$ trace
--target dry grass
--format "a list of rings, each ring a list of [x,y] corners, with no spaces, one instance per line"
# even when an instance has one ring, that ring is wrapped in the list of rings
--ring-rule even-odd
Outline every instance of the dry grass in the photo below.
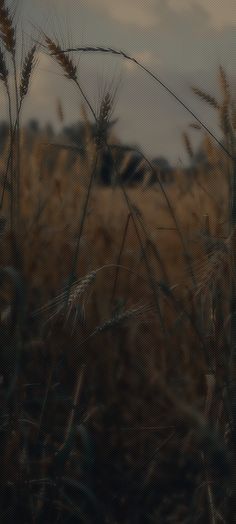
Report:
[[[1,239],[0,265],[1,287],[1,398],[2,414],[0,427],[2,443],[0,492],[3,522],[11,522],[14,514],[16,522],[107,522],[114,523],[169,522],[215,522],[225,518],[230,486],[229,459],[231,437],[227,393],[230,311],[229,290],[233,280],[229,215],[229,166],[222,150],[204,135],[202,147],[207,154],[209,168],[199,164],[186,174],[177,169],[172,183],[164,188],[146,183],[153,172],[150,163],[148,177],[138,188],[100,187],[94,183],[92,169],[94,157],[109,144],[108,125],[113,101],[108,91],[103,97],[97,120],[97,138],[94,142],[87,114],[83,108],[86,125],[86,154],[73,153],[70,148],[51,147],[46,133],[31,135],[23,128],[18,135],[20,184],[21,243],[14,242],[15,230],[10,227],[12,193],[7,185],[1,212],[8,222]],[[59,44],[44,35],[48,50],[53,53],[69,79],[78,83],[76,67],[68,54],[62,54]],[[230,100],[226,75],[221,67],[222,105],[195,87],[195,93],[221,112],[223,106],[231,127]],[[36,51],[32,47],[24,62],[19,93],[22,100],[27,94]],[[9,140],[0,161],[3,178],[8,165]],[[187,133],[183,135],[190,158],[195,155]],[[10,22],[3,1],[0,15]],[[2,41],[9,40],[14,36],[5,30]],[[2,79],[8,78],[2,61]],[[224,133],[228,136],[229,127],[224,120]]]
[[[86,188],[86,161],[77,156],[68,176],[69,151],[55,151],[41,146],[47,139],[35,136],[30,155],[22,133],[21,150],[23,195],[22,206],[24,271],[28,284],[28,315],[37,308],[42,307],[23,344],[25,372],[18,385],[22,402],[28,397],[29,383],[39,383],[26,409],[28,420],[37,425],[40,413],[35,399],[48,392],[43,410],[40,439],[50,435],[55,451],[61,446],[61,432],[70,413],[60,398],[53,400],[53,383],[58,382],[68,398],[72,398],[78,375],[84,363],[87,371],[83,385],[85,397],[82,403],[90,422],[86,424],[86,430],[96,442],[97,467],[105,485],[113,483],[112,461],[103,468],[102,433],[106,433],[107,450],[117,449],[116,440],[119,436],[119,451],[121,455],[113,466],[128,469],[135,486],[140,478],[139,467],[143,473],[136,489],[138,494],[140,489],[148,507],[154,505],[145,494],[145,483],[150,487],[163,481],[165,459],[171,462],[177,435],[164,445],[173,429],[158,430],[159,426],[174,426],[177,433],[186,426],[185,437],[181,437],[184,448],[182,461],[192,461],[197,448],[187,444],[190,427],[194,427],[191,417],[178,405],[178,400],[203,413],[204,393],[204,376],[207,370],[206,362],[211,363],[217,371],[218,387],[222,387],[224,380],[223,355],[225,351],[224,331],[220,331],[215,302],[212,304],[212,285],[215,275],[223,290],[227,288],[230,275],[227,254],[227,241],[222,237],[227,236],[227,182],[222,179],[222,169],[216,165],[207,176],[199,169],[197,180],[203,185],[207,193],[193,182],[187,192],[185,179],[168,187],[168,195],[185,238],[197,284],[196,289],[192,289],[192,281],[187,271],[182,245],[163,195],[157,188],[134,188],[126,191],[142,222],[137,224],[153,276],[158,284],[157,290],[152,289],[133,224],[129,224],[122,252],[119,256],[128,210],[121,189],[94,187],[81,240],[81,257],[76,272],[81,281],[73,285],[69,294],[57,295],[67,278],[76,245],[77,224]],[[154,304],[157,293],[165,331],[155,313],[138,317],[123,326],[117,321],[138,302]],[[11,244],[6,232],[2,266],[9,265],[12,259]],[[14,444],[10,436],[8,463],[23,444],[18,441]],[[177,508],[166,488],[169,500],[169,510],[161,509],[163,494],[156,504],[160,511],[175,512]],[[196,325],[201,301],[204,321],[203,339]],[[120,266],[115,295],[110,304],[118,257]],[[68,455],[68,474],[71,479],[79,477]],[[32,479],[39,474],[43,459],[39,458],[31,473]],[[5,466],[9,483],[17,481],[10,468]],[[154,449],[163,445],[163,450],[159,458],[151,458]],[[202,446],[201,430],[197,429],[194,440],[199,441],[194,446]],[[136,425],[158,428],[133,433]],[[59,374],[55,371],[62,357],[65,363]],[[201,466],[197,474],[190,482],[200,482]],[[177,475],[182,466],[174,465],[172,474]],[[209,229],[205,236],[206,214],[209,218]],[[73,453],[79,453],[82,444],[76,444]],[[123,512],[128,515],[129,494]],[[104,496],[102,487],[97,486],[102,501]],[[112,502],[108,512],[118,511]],[[43,307],[50,299],[52,308]],[[163,384],[167,384],[172,392],[166,391]],[[113,334],[112,328],[115,321],[117,327]],[[40,336],[38,331],[40,324],[43,330]],[[6,388],[9,379],[3,377]],[[103,326],[111,329],[103,333]],[[31,438],[35,442],[33,426]],[[73,456],[73,464],[80,462]],[[47,451],[48,461],[53,456]],[[175,177],[181,180],[180,172]],[[70,318],[73,324],[64,321]],[[131,428],[124,431],[123,426]]]

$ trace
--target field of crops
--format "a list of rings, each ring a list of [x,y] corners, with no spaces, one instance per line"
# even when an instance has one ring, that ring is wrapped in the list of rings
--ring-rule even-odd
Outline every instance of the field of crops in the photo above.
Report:
[[[26,54],[17,82],[15,26],[5,2],[0,0],[0,77],[9,105],[9,123],[1,140],[0,172],[1,188],[0,236],[0,516],[1,523],[101,523],[114,524],[173,523],[177,524],[234,522],[236,494],[235,439],[235,367],[234,286],[234,228],[236,220],[234,211],[235,143],[235,100],[223,66],[218,73],[222,97],[220,101],[195,87],[193,93],[218,111],[222,137],[220,144],[197,119],[191,124],[202,136],[200,154],[194,151],[188,133],[183,130],[183,138],[189,158],[189,168],[172,168],[168,174],[140,151],[132,151],[117,138],[115,128],[109,126],[114,94],[105,90],[98,113],[94,111],[80,85],[72,54],[63,53],[59,43],[42,33],[41,44],[33,45]],[[66,132],[56,134],[48,129],[21,125],[21,111],[29,90],[39,45],[57,61],[70,82],[74,82],[83,98],[80,133],[76,141]],[[62,106],[58,105],[59,116],[63,121]]]

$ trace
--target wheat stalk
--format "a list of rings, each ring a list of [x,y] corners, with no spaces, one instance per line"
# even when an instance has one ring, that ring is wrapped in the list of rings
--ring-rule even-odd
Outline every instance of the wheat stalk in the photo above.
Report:
[[[55,56],[56,60],[60,66],[61,66],[64,71],[66,77],[75,81],[77,81],[77,70],[76,66],[71,59],[68,54],[62,54],[62,52],[61,48],[58,43],[54,42],[49,36],[45,35],[44,34],[46,44],[51,54]]]
[[[15,28],[13,25],[13,18],[10,13],[9,9],[6,7],[6,3],[5,0],[0,0],[0,22],[1,38],[7,51],[14,57],[15,55],[15,48],[16,44],[15,33]]]
[[[75,417],[76,410],[81,393],[82,386],[84,380],[85,368],[83,367],[80,371],[78,375],[74,394],[73,401],[73,405],[69,415],[69,418],[67,423],[65,432],[64,441],[63,443],[58,450],[55,455],[56,455],[62,451],[65,447],[70,437]]]
[[[30,50],[25,58],[23,65],[21,77],[20,90],[20,97],[21,103],[26,96],[28,92],[30,79],[32,72],[33,68],[35,65],[36,60],[35,59],[36,46],[33,46]]]
[[[71,315],[72,311],[77,309],[80,301],[84,296],[88,290],[90,286],[94,283],[96,277],[97,271],[92,271],[83,278],[73,284],[69,290],[67,289],[58,295],[51,301],[42,307],[35,311],[32,315],[32,317],[36,317],[41,313],[45,313],[50,310],[53,312],[47,320],[47,322],[58,316],[61,313],[68,322]],[[76,321],[77,314],[76,312],[75,317]]]
[[[13,169],[13,145],[14,133],[13,129],[12,106],[12,102],[8,82],[8,71],[6,65],[5,58],[1,50],[0,55],[0,79],[4,82],[6,90],[8,102],[8,106],[10,125],[11,141],[9,153],[9,158],[8,165],[5,176],[3,189],[1,199],[1,205],[2,207],[4,197],[7,180],[8,172],[8,168],[11,167],[11,205],[10,203],[11,228],[13,228],[14,216],[15,194],[15,183]],[[5,48],[11,55],[15,72],[15,48],[16,44],[15,35],[15,29],[13,25],[13,19],[8,8],[7,8],[5,0],[0,0],[0,36],[2,41]]]
[[[214,162],[215,151],[213,145],[211,138],[207,135],[206,134],[203,146],[206,152],[207,156],[209,162]]]
[[[230,89],[228,79],[225,71],[221,64],[219,67],[219,77],[221,89],[224,97],[224,101],[227,105],[230,101]]]
[[[72,288],[70,293],[68,299],[66,306],[67,312],[66,316],[67,320],[68,320],[74,308],[74,310],[75,310],[79,303],[81,298],[85,295],[85,294],[89,288],[94,282],[96,278],[97,272],[98,271],[92,271],[92,272],[85,276],[85,277],[78,285],[74,285]],[[75,319],[76,321],[76,317],[75,315]]]
[[[63,123],[64,121],[64,113],[61,101],[62,100],[58,99],[57,100],[56,106],[58,119],[60,123]]]
[[[96,114],[83,90],[80,85],[77,74],[77,68],[70,57],[68,53],[64,53],[58,42],[54,42],[50,37],[44,34],[45,42],[48,49],[52,56],[54,56],[57,62],[62,68],[64,71],[66,78],[74,81],[79,89],[82,96],[86,102],[96,122]]]
[[[90,272],[86,276],[79,280],[73,283],[68,294],[68,287],[60,293],[52,300],[45,305],[35,311],[31,314],[31,318],[35,318],[40,314],[42,314],[54,309],[54,313],[47,319],[49,320],[60,314],[62,314],[68,319],[72,311],[76,309],[82,297],[83,298],[90,287],[94,282],[99,271],[109,268],[121,268],[125,270],[133,272],[131,268],[118,264],[109,264],[100,267],[97,269]]]
[[[235,131],[236,129],[236,100],[233,100],[232,105],[232,126]]]
[[[220,109],[220,107],[216,99],[211,95],[196,87],[192,86],[191,88],[194,93],[203,100],[207,103],[214,108],[218,110]]]
[[[228,102],[226,101],[225,100],[219,110],[220,120],[221,128],[223,132],[224,135],[227,136],[231,133],[231,126],[229,110]]]
[[[135,58],[129,55],[122,50],[118,50],[110,47],[94,46],[86,46],[82,47],[70,48],[60,51],[63,55],[69,52],[100,53],[110,54],[122,57],[126,60],[133,62],[159,84],[183,107],[208,134],[212,137],[222,150],[226,153],[228,157],[232,158],[231,154],[226,148],[200,119],[185,103],[182,99],[178,96],[156,75]],[[216,100],[211,96],[204,93],[204,97],[206,95],[206,99],[212,103],[218,108],[218,104]],[[196,88],[192,88],[197,90],[198,92],[203,94],[203,92]]]
[[[11,55],[14,73],[15,100],[16,106],[16,114],[17,114],[15,127],[16,129],[16,152],[17,156],[16,171],[16,175],[13,174],[12,159],[12,151],[9,152],[11,165],[11,183],[12,187],[11,206],[11,218],[12,228],[15,219],[15,227],[19,228],[20,220],[20,148],[19,143],[20,139],[19,134],[19,107],[18,88],[16,62],[16,29],[13,23],[13,18],[8,7],[7,8],[5,0],[0,0],[0,24],[1,38],[5,48],[9,53]],[[11,148],[12,148],[15,135],[15,132],[11,124]]]
[[[9,73],[8,72],[4,55],[0,47],[0,80],[4,82],[5,86],[7,84],[8,76]]]
[[[142,304],[144,305],[137,306],[115,314],[110,318],[104,321],[103,324],[97,326],[93,332],[80,343],[80,346],[87,342],[91,338],[101,333],[112,330],[113,328],[117,328],[125,322],[139,317],[153,310],[154,307],[153,304]]]
[[[120,313],[114,315],[109,319],[105,320],[103,324],[96,327],[93,333],[93,335],[107,331],[119,326],[120,325],[124,322],[131,319],[136,318],[145,313],[153,309],[153,305],[147,304],[149,305],[143,305],[131,308],[124,311]]]
[[[185,131],[182,136],[183,136],[184,144],[185,144],[186,150],[191,160],[192,158],[193,160],[194,154],[193,148],[189,137],[189,136]]]
[[[111,113],[112,112],[112,108],[113,98],[112,96],[108,91],[104,96],[101,103],[99,113],[97,120],[97,126],[95,139],[97,147],[100,148],[106,143],[108,127]]]

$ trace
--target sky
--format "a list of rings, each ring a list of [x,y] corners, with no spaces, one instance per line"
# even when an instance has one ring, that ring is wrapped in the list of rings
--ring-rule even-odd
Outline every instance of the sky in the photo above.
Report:
[[[152,71],[190,107],[219,138],[220,133],[214,111],[196,98],[189,87],[195,85],[219,97],[218,68],[222,64],[233,83],[236,76],[236,0],[143,0],[40,0],[15,0],[17,18],[24,35],[25,46],[29,45],[31,36],[36,37],[38,28],[44,29],[50,36],[57,36],[62,46],[83,46],[87,45],[106,46],[122,49],[139,60]],[[114,114],[118,119],[116,127],[117,133],[122,140],[141,146],[146,154],[154,156],[166,156],[175,163],[184,160],[185,154],[181,136],[193,120],[164,89],[133,64],[117,57],[73,53],[73,58],[78,64],[80,82],[95,108],[99,102],[99,93],[103,87],[111,83],[118,86]],[[31,85],[30,94],[24,105],[24,119],[38,118],[42,124],[51,121],[57,126],[56,100],[61,99],[66,123],[76,122],[81,116],[81,99],[77,89],[66,79],[50,57],[41,49]],[[194,131],[191,131],[192,140],[197,140],[194,136]]]

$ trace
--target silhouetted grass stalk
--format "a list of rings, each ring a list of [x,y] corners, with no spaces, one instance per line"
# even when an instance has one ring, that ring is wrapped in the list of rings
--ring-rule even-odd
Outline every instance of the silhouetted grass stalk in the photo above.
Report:
[[[232,159],[232,155],[227,149],[217,138],[201,120],[168,86],[158,77],[135,58],[130,56],[122,50],[117,50],[113,48],[108,47],[94,46],[96,47],[88,46],[83,47],[71,48],[59,51],[62,53],[75,52],[98,53],[102,53],[111,54],[123,57],[123,58],[134,63],[143,70],[159,84],[192,116],[199,124],[214,140],[227,155]]]
[[[87,47],[83,48],[62,50],[58,44],[56,44],[46,36],[46,42],[48,49],[65,71],[67,77],[75,81],[77,80],[77,74],[76,76],[73,65],[73,75],[71,74],[72,62],[68,55],[70,51],[103,52],[121,55],[125,58],[134,62],[143,69],[160,83],[179,101],[195,118],[198,122],[204,126],[201,122],[181,100],[154,75],[137,61],[137,60],[120,51],[116,51],[110,48],[95,48]],[[193,281],[193,285],[196,284],[191,266],[190,256],[189,256],[185,241],[173,209],[162,183],[161,182],[155,171],[156,177],[167,203],[168,207],[177,229],[184,249],[185,258]],[[121,184],[122,191],[134,224],[135,230],[139,240],[142,252],[144,255],[145,264],[150,278],[150,270],[140,236],[134,219],[132,206],[130,206],[129,199],[123,185]],[[92,109],[90,104],[87,99],[83,94],[86,103],[87,103],[95,118],[95,121],[100,121],[96,117],[95,113]],[[150,161],[141,153],[140,153],[151,169],[154,173],[154,169]],[[104,145],[110,153],[113,159],[110,149],[111,146],[107,144],[105,139]],[[159,318],[161,317],[158,301],[156,301]],[[152,289],[155,290],[154,282],[152,282]],[[155,293],[155,301],[157,300],[156,291]],[[113,161],[114,166],[116,170],[116,167],[114,160]],[[165,325],[161,322],[163,329]],[[68,67],[67,62],[69,62],[70,67]]]
[[[118,277],[120,266],[121,259],[122,253],[124,249],[125,242],[128,230],[131,215],[132,214],[128,213],[126,222],[123,235],[122,237],[122,241],[118,256],[117,261],[116,273],[115,275],[113,287],[110,302],[112,306],[114,299],[117,285]]]
[[[14,177],[13,166],[13,153],[12,149],[13,143],[13,126],[12,105],[11,96],[9,86],[9,72],[7,68],[5,57],[1,49],[0,50],[0,78],[4,85],[7,97],[8,107],[8,111],[10,130],[9,158],[8,163],[10,164],[7,168],[7,174],[6,174],[3,182],[3,186],[1,199],[0,208],[2,208],[4,195],[6,186],[8,172],[9,166],[11,170],[11,188],[10,209],[10,216],[11,230],[13,230],[13,222],[14,218],[13,205],[13,192],[12,194],[14,182],[13,177]]]
[[[229,150],[229,122],[228,103],[229,99],[228,92],[228,87],[223,69],[220,71],[221,75],[221,79],[224,95],[224,101],[221,107],[214,98],[195,88],[195,93],[209,103],[218,110],[220,110],[221,124],[225,138],[226,146],[220,142],[217,138],[208,128],[178,96],[154,74],[137,60],[123,52],[111,48],[97,47],[82,47],[68,49],[63,53],[74,52],[97,52],[108,53],[121,56],[126,59],[133,62],[142,69],[168,92],[195,120],[214,140],[219,146],[233,162],[233,173],[231,214],[233,272],[234,276],[232,284],[231,319],[231,356],[229,366],[230,397],[233,434],[233,464],[232,493],[231,500],[233,508],[231,512],[230,518],[236,520],[236,433],[236,291],[235,287],[236,265],[236,166],[234,136],[233,139],[233,149]],[[174,212],[162,183],[157,176],[157,180],[165,197],[166,202],[180,237],[184,250],[185,257],[192,279],[194,286],[196,283],[192,268],[191,261],[184,238]],[[131,214],[136,233],[139,239],[145,263],[150,280],[151,287],[155,289],[154,282],[152,281],[150,269],[146,254],[143,248],[142,243],[133,213],[132,207],[125,189],[121,183],[122,191]],[[209,482],[207,481],[208,495],[211,518],[212,523],[215,523],[215,514],[213,498],[213,494]],[[190,142],[187,135],[184,135],[185,141],[189,153],[192,159],[193,153]],[[159,301],[154,291],[155,298],[157,299],[157,307],[160,319]],[[147,162],[153,172],[152,164],[142,155]],[[208,480],[208,473],[206,470],[206,475]],[[111,148],[106,144],[109,150]],[[205,461],[203,454],[203,463]]]
[[[99,52],[110,53],[116,55],[121,55],[126,59],[134,62],[143,69],[150,75],[168,91],[199,123],[202,127],[206,129],[208,133],[212,135],[214,139],[218,142],[221,147],[225,148],[209,130],[189,108],[175,95],[173,91],[169,89],[169,88],[144,66],[138,61],[134,58],[131,57],[122,51],[117,51],[111,48],[95,47],[94,48],[90,47],[74,48],[63,50],[57,46],[56,50],[49,46],[49,49],[52,55],[55,55],[56,59],[61,63],[63,62],[62,56],[66,57],[69,52],[77,51],[90,52]],[[190,257],[187,250],[184,238],[181,231],[171,204],[162,183],[161,182],[155,171],[155,175],[165,198],[170,212],[175,224],[181,240],[184,250],[186,261],[193,281],[193,285],[196,284],[191,266]],[[139,152],[147,163],[154,173],[154,169],[151,163],[145,156],[145,155]],[[124,187],[122,185],[122,190],[125,197],[126,202],[128,202]],[[107,148],[111,147],[106,144]],[[86,99],[84,100],[88,103]],[[91,110],[90,103],[89,105]]]
[[[170,200],[164,187],[151,161],[145,156],[143,152],[142,152],[136,148],[128,147],[127,149],[135,152],[139,154],[147,164],[152,172],[155,176],[158,184],[159,184],[161,191],[164,197],[171,216],[175,225],[178,234],[183,248],[187,269],[191,277],[194,288],[196,285],[196,281],[192,267],[191,258],[188,252],[187,246],[181,228],[180,224],[179,224],[172,205]],[[124,146],[115,145],[111,144],[108,148],[119,148]]]
[[[231,346],[231,350],[229,366],[229,398],[231,406],[232,440],[233,438],[232,476],[231,512],[229,517],[233,519],[232,522],[236,522],[236,286],[235,282],[236,274],[236,157],[233,164],[232,183],[231,221],[231,229],[232,233],[231,242],[231,252],[233,271],[231,299],[231,338],[230,342]]]
[[[75,278],[76,273],[76,269],[78,264],[80,249],[81,240],[84,228],[85,221],[86,219],[89,202],[93,184],[95,176],[98,159],[98,155],[96,151],[90,177],[89,182],[88,188],[85,196],[85,200],[83,205],[82,212],[79,223],[78,231],[77,236],[76,248],[73,257],[71,268],[69,283],[68,294],[68,299],[71,286]]]
[[[71,410],[66,428],[64,440],[62,447],[59,451],[65,446],[70,436],[72,429],[74,421],[75,416],[75,412],[77,407],[83,384],[84,378],[85,369],[83,368],[78,373],[76,385],[73,400],[73,405]]]
[[[216,524],[216,513],[214,500],[214,496],[211,483],[211,479],[207,462],[204,452],[202,450],[201,457],[205,476],[207,491],[207,496],[209,505],[209,509],[211,524]],[[205,375],[206,383],[206,396],[205,401],[204,416],[209,423],[209,417],[214,398],[215,389],[216,383],[215,375],[211,373]]]

